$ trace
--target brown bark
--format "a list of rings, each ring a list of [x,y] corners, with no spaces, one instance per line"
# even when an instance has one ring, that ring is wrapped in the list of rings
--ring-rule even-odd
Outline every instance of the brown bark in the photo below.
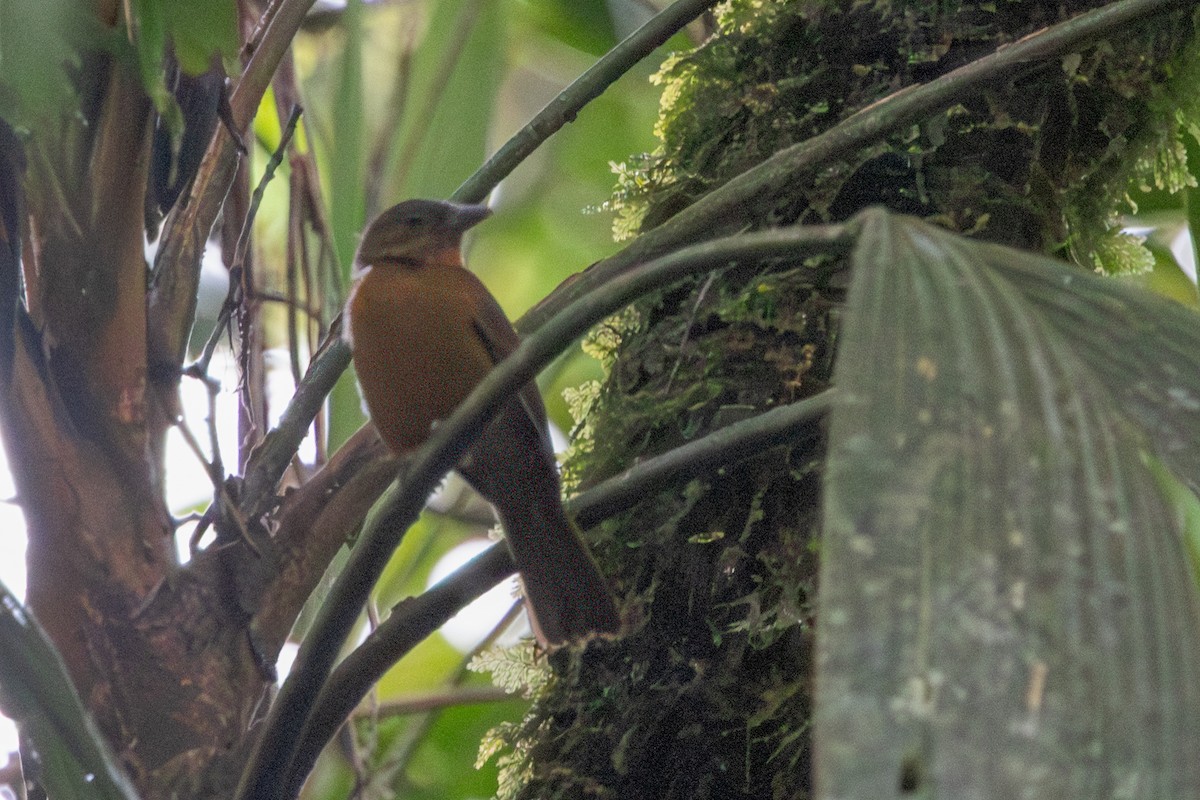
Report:
[[[164,236],[187,245],[161,264],[152,291],[143,252],[144,215],[153,111],[136,72],[106,55],[88,54],[75,78],[81,104],[23,143],[0,122],[0,428],[28,525],[28,603],[58,648],[79,693],[144,797],[230,797],[273,678],[272,665],[299,610],[329,562],[395,472],[373,436],[365,432],[322,474],[281,501],[274,497],[276,474],[259,497],[239,498],[236,479],[222,486],[217,543],[180,568],[174,553],[174,524],[163,501],[162,443],[178,412],[176,394],[192,314],[199,258],[215,206],[196,202],[195,194],[222,196],[211,184],[227,181],[237,158],[235,150],[213,145],[185,211],[168,217]],[[254,106],[273,64],[259,66],[238,107],[246,120]],[[306,3],[288,3],[285,16],[297,25]],[[261,618],[253,616],[268,589],[270,600]],[[217,125],[216,142],[230,135]]]

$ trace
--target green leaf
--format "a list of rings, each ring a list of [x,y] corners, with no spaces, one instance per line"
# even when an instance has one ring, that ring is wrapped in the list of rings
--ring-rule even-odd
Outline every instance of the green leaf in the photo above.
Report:
[[[337,67],[337,85],[331,104],[335,122],[332,132],[333,144],[329,155],[330,217],[337,258],[345,276],[349,276],[352,260],[359,234],[365,222],[363,191],[364,167],[366,160],[363,114],[364,109],[363,46],[365,21],[362,0],[348,0],[343,20],[346,37]]]
[[[237,22],[237,8],[234,0],[133,0],[132,4],[139,57],[144,77],[154,73],[161,64],[168,44],[172,46],[177,60],[184,72],[196,76],[211,68],[213,57],[234,57],[238,51]]]
[[[536,28],[542,32],[554,37],[575,48],[597,56],[602,55],[617,43],[618,39],[606,0],[524,0],[523,5]]]
[[[55,115],[74,105],[76,91],[67,73],[67,68],[78,64],[78,53],[85,45],[94,45],[101,37],[98,24],[92,17],[93,10],[82,0],[0,0],[0,116],[17,128],[32,127],[39,118]]]
[[[211,67],[213,56],[234,58],[239,50],[237,28],[237,4],[232,0],[161,0],[167,13],[168,31],[178,63],[185,72],[194,76],[205,72]]]
[[[487,137],[503,69],[505,21],[498,4],[476,0],[443,0],[435,4],[427,32],[412,58],[412,83],[397,145],[388,162],[388,199],[382,206],[410,197],[446,197],[482,163],[487,153]]]
[[[1200,316],[1179,304],[1040,256],[968,240],[909,219],[874,211],[862,215],[836,377],[842,401],[832,415],[822,558],[816,729],[819,797],[884,799],[901,797],[1152,798],[1196,796],[1200,777],[1200,597],[1176,499],[1163,493],[1164,473],[1195,494],[1200,480]]]
[[[1151,471],[1165,499],[1175,512],[1177,524],[1182,533],[1187,552],[1198,584],[1200,584],[1200,499],[1177,479],[1173,473],[1163,465],[1161,461],[1148,454],[1143,454],[1143,461]]]
[[[59,656],[29,612],[0,584],[0,705],[4,713],[16,721],[41,758],[45,785],[49,795],[57,800],[109,798],[133,800],[137,797],[78,697]]]

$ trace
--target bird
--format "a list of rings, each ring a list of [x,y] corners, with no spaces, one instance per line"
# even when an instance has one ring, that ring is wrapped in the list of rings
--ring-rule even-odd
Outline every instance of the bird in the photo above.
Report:
[[[463,265],[462,234],[492,214],[488,206],[413,198],[383,211],[365,228],[354,260],[355,280],[347,297],[345,330],[367,412],[387,447],[397,455],[406,455],[426,441],[435,423],[448,417],[492,368],[518,346],[520,337],[484,283]],[[494,507],[521,578],[532,629],[539,643],[547,649],[619,634],[621,620],[612,591],[563,506],[556,459],[550,441],[545,408],[536,384],[531,381],[510,399],[455,468]]]

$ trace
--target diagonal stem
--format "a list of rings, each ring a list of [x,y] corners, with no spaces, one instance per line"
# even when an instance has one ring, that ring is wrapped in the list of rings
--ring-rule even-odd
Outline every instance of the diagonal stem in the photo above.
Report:
[[[715,4],[718,0],[677,0],[617,45],[559,94],[514,135],[453,193],[450,199],[467,203],[480,203],[496,186],[547,139],[567,124],[574,121],[578,112],[588,103],[600,96],[607,88],[676,33]]]

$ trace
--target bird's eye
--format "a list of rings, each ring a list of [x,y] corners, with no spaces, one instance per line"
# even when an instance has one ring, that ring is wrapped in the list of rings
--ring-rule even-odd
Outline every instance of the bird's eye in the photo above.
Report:
[[[413,215],[405,218],[404,222],[406,226],[415,228],[423,225],[425,221],[422,217]]]

